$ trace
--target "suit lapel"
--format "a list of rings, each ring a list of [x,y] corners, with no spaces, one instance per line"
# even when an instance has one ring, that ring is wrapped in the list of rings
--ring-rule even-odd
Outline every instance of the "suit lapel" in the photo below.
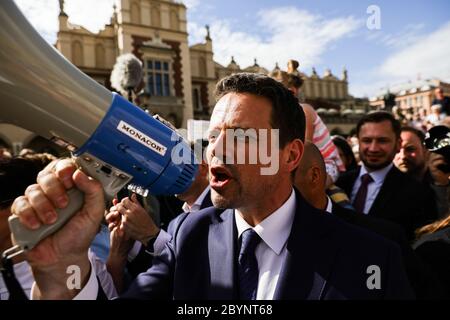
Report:
[[[214,206],[213,205],[211,198],[211,191],[208,191],[208,192],[203,200],[201,204],[200,209],[204,209],[210,207]]]
[[[359,177],[359,175],[361,167],[358,167],[358,168],[351,171],[347,173],[346,172],[342,179],[341,177],[336,184],[342,188],[349,197],[350,198],[351,198],[352,190],[357,178]]]
[[[397,170],[394,165],[388,172],[377,196],[368,214],[374,216],[383,216],[383,208],[387,205],[389,201],[388,201],[391,196],[395,194],[397,186]]]
[[[332,230],[326,227],[329,224],[321,224],[321,215],[330,214],[316,210],[306,203],[296,190],[297,208],[293,224],[287,245],[287,256],[283,264],[274,299],[298,299],[315,300],[322,299],[325,292],[327,280],[332,270],[332,265],[337,253],[337,248],[334,241],[330,241],[328,236]]]
[[[234,271],[235,241],[236,235],[234,219],[234,209],[228,209],[221,213],[209,228],[208,241],[208,248],[210,272],[210,277],[211,284],[208,297],[210,299],[233,299],[235,290],[234,285]]]

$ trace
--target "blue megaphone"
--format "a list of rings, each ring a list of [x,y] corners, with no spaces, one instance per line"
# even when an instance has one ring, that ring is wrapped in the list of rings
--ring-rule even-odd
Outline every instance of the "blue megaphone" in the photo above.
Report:
[[[162,122],[154,118],[119,95],[114,94],[83,73],[66,59],[54,48],[46,43],[28,22],[13,1],[0,1],[0,95],[2,103],[0,110],[0,121],[17,125],[49,139],[71,151],[79,167],[88,174],[101,182],[107,198],[111,198],[126,185],[131,183],[139,194],[175,194],[184,192],[194,180],[197,169],[196,160],[190,146],[178,133]],[[33,248],[41,240],[59,229],[76,212],[80,209],[83,202],[83,194],[75,188],[68,192],[70,199],[68,207],[58,211],[58,219],[55,224],[42,226],[39,230],[30,230],[24,227],[15,216],[9,217],[10,228],[21,251]]]

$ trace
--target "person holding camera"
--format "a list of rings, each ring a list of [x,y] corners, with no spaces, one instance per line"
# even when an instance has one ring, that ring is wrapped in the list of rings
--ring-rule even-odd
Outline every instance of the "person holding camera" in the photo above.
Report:
[[[430,129],[427,133],[425,140],[425,146],[430,152],[429,166],[430,175],[433,177],[435,185],[441,186],[444,193],[441,196],[446,206],[447,210],[446,214],[438,220],[421,228],[416,231],[417,240],[414,244],[413,247],[418,256],[423,260],[442,287],[436,289],[441,298],[450,299],[450,274],[448,271],[450,268],[450,216],[448,213],[448,187],[450,176],[450,129],[445,126],[437,126]]]
[[[447,175],[438,168],[446,161],[441,156],[435,153],[430,153],[425,146],[425,134],[420,130],[409,126],[405,126],[401,128],[400,138],[401,136],[401,145],[400,150],[395,156],[393,163],[400,171],[409,175],[423,184],[425,189],[427,198],[431,198],[430,203],[436,204],[430,211],[438,213],[437,215],[429,217],[430,222],[446,216],[448,212],[448,203],[447,190],[448,182]]]
[[[450,128],[443,125],[432,127],[427,133],[424,142],[427,149],[431,151],[428,163],[428,169],[432,178],[432,187],[436,194],[439,217],[443,219],[449,215],[450,205],[449,183],[450,175]]]

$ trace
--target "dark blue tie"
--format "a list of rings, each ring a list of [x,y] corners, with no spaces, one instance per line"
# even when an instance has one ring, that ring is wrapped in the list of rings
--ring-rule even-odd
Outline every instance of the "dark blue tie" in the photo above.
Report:
[[[238,261],[239,292],[241,300],[255,300],[256,296],[258,281],[258,265],[255,254],[256,247],[261,239],[257,233],[251,228],[244,231],[241,236],[241,246]]]

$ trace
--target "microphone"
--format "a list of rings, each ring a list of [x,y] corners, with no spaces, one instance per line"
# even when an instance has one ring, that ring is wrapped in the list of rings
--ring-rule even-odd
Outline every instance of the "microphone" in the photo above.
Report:
[[[126,53],[118,57],[112,71],[110,79],[111,86],[119,92],[124,96],[128,95],[128,100],[132,103],[132,91],[135,91],[141,83],[143,75],[142,66],[142,62],[138,59],[131,53]]]

